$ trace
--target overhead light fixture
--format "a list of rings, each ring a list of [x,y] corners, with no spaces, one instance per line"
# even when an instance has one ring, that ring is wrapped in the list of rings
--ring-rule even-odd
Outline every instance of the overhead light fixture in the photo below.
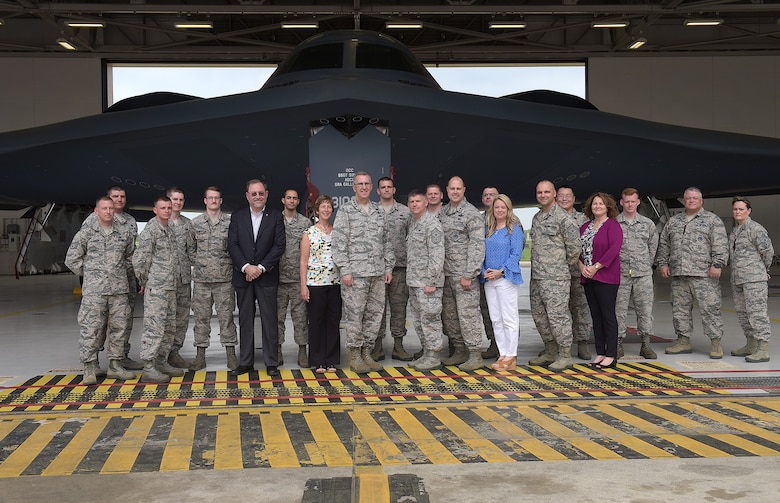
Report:
[[[633,50],[639,49],[641,47],[647,43],[647,39],[643,38],[645,37],[640,37],[633,41],[628,47],[628,49]]]
[[[527,27],[527,23],[523,21],[489,21],[489,29],[523,29]]]
[[[591,28],[624,28],[628,26],[630,22],[622,20],[617,21],[595,21],[591,23]]]
[[[280,24],[281,28],[286,29],[314,29],[318,28],[318,22],[315,21],[311,22],[283,22]]]
[[[78,48],[66,39],[64,38],[59,38],[55,40],[60,46],[68,50],[74,51]]]
[[[0,18],[0,26],[4,25],[5,23],[4,19]]]
[[[684,19],[684,26],[717,26],[723,24],[723,19],[707,18],[701,19]]]
[[[183,21],[181,22],[177,22],[174,24],[175,28],[184,29],[213,29],[213,22],[209,21]]]
[[[393,22],[387,21],[385,27],[391,29],[419,29],[423,27],[423,23],[405,22]]]
[[[64,23],[69,27],[78,28],[104,28],[106,23],[98,22],[74,21],[73,21],[68,21]]]

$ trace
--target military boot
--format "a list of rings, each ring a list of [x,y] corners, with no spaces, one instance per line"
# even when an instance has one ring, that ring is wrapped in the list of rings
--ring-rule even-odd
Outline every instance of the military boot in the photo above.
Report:
[[[180,368],[174,367],[169,364],[165,356],[158,355],[155,361],[156,368],[161,372],[171,377],[180,377],[185,375],[185,370]]]
[[[81,383],[85,385],[92,385],[97,383],[96,371],[97,363],[96,361],[90,361],[84,363],[83,377]]]
[[[362,348],[358,347],[349,347],[348,350],[349,355],[348,358],[348,364],[352,371],[361,374],[370,372],[371,368],[367,365],[362,356]]]
[[[559,346],[558,356],[556,360],[546,367],[550,370],[557,371],[561,371],[572,367],[574,363],[571,358],[571,346]]]
[[[539,357],[529,361],[529,365],[543,366],[545,367],[557,360],[559,349],[558,343],[554,340],[550,341],[545,341],[545,349]]]
[[[474,349],[468,349],[468,358],[465,362],[458,366],[459,370],[468,372],[476,370],[485,366],[484,361],[481,355],[481,349],[478,348]]]
[[[413,356],[406,352],[403,346],[403,337],[394,337],[394,345],[392,353],[392,358],[401,361],[407,362],[413,360]]]
[[[371,371],[378,371],[383,370],[384,366],[373,359],[371,353],[374,346],[369,344],[362,347],[362,357],[365,364],[369,367]]]
[[[458,340],[452,342],[454,346],[455,350],[453,354],[448,358],[442,359],[441,362],[445,365],[459,365],[465,363],[469,358],[469,352],[467,349],[463,340]]]
[[[587,341],[577,341],[577,355],[579,359],[586,360],[590,360],[592,356],[589,350]]]
[[[481,356],[484,359],[489,359],[498,358],[499,354],[495,338],[490,338],[490,344],[486,351],[482,352]]]
[[[137,376],[136,372],[123,368],[120,363],[122,361],[119,359],[113,359],[109,361],[107,377],[119,380],[128,380],[136,378]]]
[[[757,346],[757,341],[754,337],[746,336],[747,340],[746,345],[738,349],[732,350],[731,353],[732,356],[747,356],[755,353]]]
[[[106,377],[107,373],[108,372],[100,367],[99,356],[99,352],[96,356],[95,363],[95,376],[99,378],[102,377]]]
[[[309,362],[307,347],[306,345],[299,345],[297,361],[299,368],[306,368],[310,367]]]
[[[142,370],[144,367],[143,363],[132,360],[128,355],[125,355],[123,359],[120,362],[121,366],[126,369],[131,370]]]
[[[377,338],[370,353],[372,360],[376,361],[380,361],[385,359],[386,357],[383,346],[383,338]]]
[[[709,356],[712,359],[721,359],[723,356],[723,352],[721,344],[721,338],[712,338],[711,341],[711,350]]]
[[[650,343],[649,336],[643,336],[640,350],[639,355],[646,359],[657,359],[657,355],[655,351],[651,348]]]
[[[226,346],[225,349],[226,350],[227,366],[230,370],[236,370],[240,365],[238,360],[236,356],[235,346]]]
[[[185,369],[189,368],[190,363],[183,359],[179,354],[179,349],[172,349],[168,356],[167,361],[171,366],[176,368]]]
[[[770,361],[768,350],[768,341],[762,340],[756,340],[756,347],[755,352],[745,357],[745,361],[752,363],[759,363],[766,362]]]
[[[623,338],[619,336],[617,346],[617,358],[623,358],[625,354],[623,344]]]
[[[424,348],[422,348],[417,352],[416,352],[411,356],[413,356],[413,360],[416,360],[420,358],[424,355]]]
[[[195,371],[200,370],[206,368],[206,362],[205,358],[206,348],[204,347],[196,347],[197,351],[196,358],[191,362],[189,366],[189,370]]]
[[[690,343],[690,338],[687,336],[679,336],[677,341],[671,346],[666,348],[665,351],[666,354],[687,354],[692,353],[692,347]]]
[[[435,370],[441,368],[441,362],[438,351],[430,350],[423,350],[423,354],[420,358],[415,360],[410,363],[411,367],[417,370],[424,371]]]
[[[156,368],[154,360],[144,360],[142,372],[141,376],[140,381],[146,382],[157,383],[165,383],[170,381],[170,377],[167,375],[161,372]]]

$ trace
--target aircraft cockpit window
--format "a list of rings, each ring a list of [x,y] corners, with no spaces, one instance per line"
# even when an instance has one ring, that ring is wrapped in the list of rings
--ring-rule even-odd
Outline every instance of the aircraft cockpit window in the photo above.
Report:
[[[369,68],[401,71],[419,74],[428,77],[428,73],[420,63],[409,55],[393,47],[375,44],[362,43],[357,45],[356,54],[356,68]]]
[[[319,45],[300,50],[279,67],[278,72],[280,74],[300,71],[322,69],[335,69],[342,68],[343,62],[343,43]]]

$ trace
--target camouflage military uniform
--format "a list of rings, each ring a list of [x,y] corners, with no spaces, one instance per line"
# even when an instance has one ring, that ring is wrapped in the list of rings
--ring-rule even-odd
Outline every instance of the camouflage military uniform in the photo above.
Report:
[[[479,283],[480,297],[480,310],[487,339],[492,341],[495,337],[492,322],[490,318],[488,306],[485,293],[485,284],[481,282]],[[485,225],[487,228],[487,212],[485,212]]]
[[[729,237],[729,246],[731,269],[731,283],[735,307],[740,325],[746,336],[757,340],[768,341],[771,336],[770,322],[767,309],[768,289],[768,274],[774,255],[773,245],[765,228],[748,217],[742,225],[733,227]]]
[[[572,323],[569,305],[572,266],[576,266],[581,249],[579,233],[564,210],[555,203],[547,214],[541,210],[534,215],[530,232],[532,242],[530,298],[532,317],[543,341],[548,342],[555,341],[561,346],[572,346]]]
[[[166,357],[170,351],[174,340],[176,325],[176,294],[182,282],[182,275],[176,241],[172,231],[164,227],[155,216],[147,224],[140,236],[138,248],[133,256],[133,265],[141,285],[144,289],[144,326],[140,356],[143,361],[153,360],[159,356]]]
[[[406,236],[407,268],[406,282],[409,288],[409,294],[416,332],[419,336],[424,349],[439,351],[442,345],[442,288],[444,284],[444,268],[445,252],[442,227],[438,219],[426,211],[418,221],[412,219]],[[437,286],[436,291],[429,295],[424,293],[424,286]]]
[[[576,262],[571,269],[571,281],[570,288],[569,309],[571,313],[572,321],[573,341],[576,343],[589,341],[593,328],[592,320],[589,307],[585,293],[578,264]],[[578,235],[581,225],[588,221],[587,216],[582,212],[573,210],[569,217]]]
[[[677,336],[691,337],[693,331],[692,314],[694,300],[698,302],[702,318],[704,333],[711,339],[721,339],[723,332],[723,324],[720,312],[721,302],[721,292],[718,278],[709,278],[709,268],[713,266],[724,267],[728,261],[728,240],[723,222],[715,213],[702,209],[689,221],[685,212],[673,216],[666,224],[660,236],[656,262],[659,267],[669,266],[672,278],[671,291],[674,328]]]
[[[128,285],[128,306],[127,319],[125,323],[122,337],[123,339],[124,355],[128,355],[130,351],[130,345],[129,341],[133,326],[133,319],[138,289],[135,273],[133,269],[132,263],[129,263],[127,279]],[[121,232],[125,233],[135,249],[135,241],[138,234],[138,228],[136,220],[126,212],[114,214],[113,222],[121,228]],[[82,228],[87,225],[99,225],[96,213],[91,213],[82,224]],[[106,326],[101,331],[101,348],[106,340]]]
[[[411,217],[408,207],[395,201],[390,212],[386,212],[386,223],[388,230],[388,238],[393,249],[395,260],[391,284],[386,285],[386,302],[379,328],[378,338],[384,338],[386,334],[386,324],[387,304],[390,304],[390,332],[393,338],[403,338],[406,333],[407,304],[409,300],[409,292],[406,281],[407,269],[407,256],[406,243],[407,231]]]
[[[482,340],[481,315],[479,304],[479,293],[478,278],[485,253],[485,237],[484,218],[472,204],[464,199],[456,208],[449,203],[443,206],[439,214],[444,234],[445,258],[444,269],[445,279],[442,303],[442,317],[444,332],[452,341],[463,341],[470,351],[480,348]],[[471,279],[471,289],[465,291],[460,284],[461,278]]]
[[[346,343],[349,348],[358,348],[366,346],[373,346],[379,327],[385,301],[384,274],[392,272],[395,262],[392,247],[388,241],[384,213],[375,202],[369,201],[368,212],[364,211],[354,197],[339,209],[334,222],[332,234],[333,261],[340,271],[341,277],[353,275],[353,286],[341,285],[345,321]]]
[[[308,323],[307,306],[301,295],[300,278],[300,244],[304,233],[311,225],[311,221],[301,214],[297,212],[293,219],[289,219],[284,215],[284,221],[286,233],[286,247],[279,264],[280,276],[277,297],[279,344],[283,344],[285,340],[285,323],[288,304],[290,307],[290,312],[293,325],[295,343],[299,346],[308,345]]]
[[[237,333],[233,315],[236,305],[235,292],[231,283],[232,275],[232,263],[227,250],[227,237],[230,220],[230,215],[221,212],[216,221],[212,222],[208,214],[204,213],[192,219],[188,250],[193,268],[193,277],[194,283],[191,305],[194,317],[194,346],[209,348],[212,310],[214,305],[220,329],[220,343],[224,346],[237,346]]]
[[[176,242],[179,263],[181,270],[181,283],[178,287],[176,293],[176,325],[174,338],[171,350],[179,350],[183,345],[188,327],[191,303],[191,264],[188,249],[188,241],[191,230],[191,220],[184,216],[180,215],[175,221],[172,217],[169,221],[170,230],[172,231]]]
[[[135,244],[125,227],[114,221],[109,231],[104,230],[96,217],[90,222],[85,222],[75,236],[67,252],[65,264],[74,274],[83,275],[82,300],[78,315],[78,322],[80,326],[79,356],[82,363],[94,362],[107,334],[109,359],[120,360],[124,357],[124,336],[130,308],[128,301],[129,284],[128,277],[132,272],[131,261]],[[105,335],[100,333],[106,329]]]
[[[622,213],[616,217],[621,226],[624,238],[620,254],[621,281],[616,300],[616,314],[618,325],[618,336],[622,339],[626,332],[626,320],[629,303],[632,302],[635,309],[637,320],[637,332],[643,341],[649,341],[649,337],[653,334],[653,312],[654,291],[652,266],[656,254],[659,238],[655,223],[645,216],[638,214],[630,221]]]

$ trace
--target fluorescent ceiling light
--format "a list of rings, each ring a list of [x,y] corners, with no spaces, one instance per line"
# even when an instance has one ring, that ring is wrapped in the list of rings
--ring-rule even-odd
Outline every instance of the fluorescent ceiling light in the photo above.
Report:
[[[522,21],[489,21],[489,28],[494,29],[523,29],[527,27],[527,23]]]
[[[318,22],[282,22],[280,26],[285,29],[314,29],[318,28]]]
[[[101,28],[105,27],[105,23],[99,22],[72,21],[68,21],[64,23],[69,27],[80,28]]]
[[[419,29],[423,27],[422,23],[404,22],[386,22],[386,28],[391,29]]]
[[[702,19],[688,19],[684,20],[684,26],[717,26],[723,24],[723,19],[706,18]]]
[[[624,28],[629,25],[629,21],[595,21],[591,23],[591,28]]]
[[[0,18],[0,26],[4,25],[5,23],[4,19]]]
[[[645,38],[641,37],[632,42],[629,46],[628,49],[633,50],[638,49],[647,43],[647,41]]]
[[[213,28],[213,23],[210,21],[187,21],[185,22],[177,22],[173,25],[177,28],[184,29],[209,29]]]
[[[56,41],[60,46],[68,50],[74,51],[77,50],[76,46],[75,46],[65,38],[58,38]]]

